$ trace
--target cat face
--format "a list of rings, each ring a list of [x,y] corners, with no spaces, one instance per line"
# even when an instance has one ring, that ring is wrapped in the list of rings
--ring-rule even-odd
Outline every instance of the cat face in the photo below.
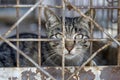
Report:
[[[46,8],[45,9],[44,14],[45,12],[46,22],[47,34],[49,38],[54,39],[61,39],[61,41],[59,42],[55,41],[57,42],[50,42],[50,44],[52,48],[53,49],[54,49],[55,54],[61,55],[61,57],[63,52],[65,55],[65,59],[73,59],[79,56],[81,59],[81,60],[83,59],[83,55],[84,55],[89,52],[88,51],[90,46],[90,41],[89,43],[86,39],[90,38],[90,32],[89,25],[90,21],[82,17],[69,18],[65,18],[65,31],[63,36],[63,34],[62,19],[54,14],[52,11]],[[62,38],[64,38],[64,47],[66,48],[63,48],[63,45]],[[86,16],[87,15],[89,16],[90,11],[86,12]]]

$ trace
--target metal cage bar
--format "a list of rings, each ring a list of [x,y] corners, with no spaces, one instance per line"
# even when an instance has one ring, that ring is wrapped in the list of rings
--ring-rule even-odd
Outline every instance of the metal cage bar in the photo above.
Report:
[[[91,39],[93,39],[93,33],[94,25],[92,23],[91,21],[90,26]],[[92,55],[93,49],[93,42],[90,42],[91,46],[90,44],[90,55]],[[90,0],[90,7],[94,6],[93,5],[92,0]],[[93,14],[92,16],[93,12],[93,9],[91,9],[91,17],[93,17]],[[90,63],[92,63],[91,61]]]
[[[90,6],[92,7],[88,6],[76,6],[77,8],[84,9],[89,9],[87,8],[96,9],[119,9],[119,7],[117,6]],[[7,4],[9,5],[0,5],[0,8],[17,8],[15,7],[24,8],[29,8],[33,6],[35,5],[31,5],[29,4],[27,5],[23,4],[25,5],[21,4],[17,5],[13,5]],[[52,8],[62,8],[62,6],[59,6],[55,5],[57,6],[50,5],[46,5],[46,7]],[[45,7],[44,5],[40,5],[37,7]]]
[[[17,52],[17,60],[16,58],[17,62],[16,60],[17,64],[17,68],[18,67],[20,66],[19,57],[20,57],[18,51]],[[19,25],[17,25],[16,30],[17,39],[19,39]],[[16,8],[16,17],[19,18],[19,8]],[[17,5],[19,5],[20,1],[18,0],[16,0]],[[17,46],[19,49],[19,42],[17,40]]]
[[[65,80],[65,55],[63,51],[64,51],[65,47],[64,43],[65,45],[65,35],[64,37],[65,33],[65,9],[66,9],[65,5],[64,0],[62,0],[62,24],[63,32],[62,45],[63,49],[62,54],[62,80]]]
[[[38,7],[38,39],[42,38],[41,37],[41,7]],[[41,67],[41,43],[42,42],[38,41],[38,63]],[[41,5],[41,4],[40,3],[40,5]]]

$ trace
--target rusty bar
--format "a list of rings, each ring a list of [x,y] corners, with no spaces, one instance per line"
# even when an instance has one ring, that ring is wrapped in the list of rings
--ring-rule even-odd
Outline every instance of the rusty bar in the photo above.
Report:
[[[93,31],[94,27],[92,26],[94,26],[92,22],[90,22],[90,30],[91,36],[90,34],[90,39],[93,39]],[[93,42],[91,40],[90,45],[90,55],[92,55],[93,49]],[[91,17],[93,17],[94,16],[93,9],[91,9]],[[90,0],[90,7],[93,6],[92,0]],[[90,63],[92,63],[91,60]]]
[[[17,56],[16,63],[17,61],[17,66],[18,68],[20,64],[19,59],[19,54],[17,50]],[[19,39],[19,25],[17,25],[16,29],[17,39]],[[19,20],[19,8],[16,8],[16,16]],[[17,5],[19,5],[20,1],[18,0],[16,0]],[[17,41],[17,48],[19,48],[19,41]]]
[[[19,20],[14,24],[12,26],[7,32],[3,34],[3,36],[7,36],[15,27],[16,29],[16,26],[20,23],[33,11],[41,2],[42,1],[38,1],[35,5],[30,8]]]
[[[14,41],[12,42],[17,41],[62,41],[58,39],[41,39],[29,38],[26,39],[22,38],[24,39],[20,38],[18,39],[6,39],[9,41]],[[86,40],[91,42],[92,41],[113,41],[108,38],[106,38],[100,39],[102,38],[95,38],[97,39],[93,38],[95,39],[86,39]],[[81,41],[83,39],[79,39],[77,40],[76,38],[76,41]],[[120,41],[120,39],[114,38],[119,41]],[[0,41],[3,41],[1,38]],[[71,40],[73,41],[72,38]]]
[[[118,13],[118,34],[120,34],[120,0],[118,0],[118,8],[119,6]],[[120,65],[120,46],[118,46],[118,59],[117,64]],[[120,35],[119,38],[120,40]]]
[[[38,39],[42,38],[41,37],[41,7],[38,7]],[[38,63],[41,67],[41,43],[42,42],[38,41]],[[40,5],[41,5],[41,4],[40,3]]]
[[[14,8],[18,7],[19,8],[29,8],[35,6],[33,5],[28,4],[26,5],[21,5],[23,4],[17,5],[13,5],[7,4],[9,5],[0,5],[0,8]],[[54,5],[56,6],[50,5],[45,5],[45,6],[41,4],[42,5],[36,6],[41,8],[44,7],[57,8],[62,8],[62,6],[60,6]]]
[[[61,49],[63,49],[62,54],[62,80],[65,80],[65,56],[64,51],[65,47],[64,43],[65,45],[65,35],[64,37],[65,33],[65,5],[64,0],[62,0],[62,24],[63,32],[62,45],[63,48]]]
[[[76,6],[77,8],[84,9],[89,9],[87,8],[96,9],[119,9],[119,7],[115,6],[91,6],[93,7],[87,6]],[[17,5],[13,5],[7,4],[9,5],[0,5],[0,8],[17,8],[15,7],[22,8],[29,8],[35,6],[33,5],[29,5],[31,4],[25,5],[21,5],[23,4]],[[62,8],[62,6],[60,6],[54,5],[56,6],[51,5],[47,5],[45,6],[41,4],[42,5],[36,6],[39,7],[43,7],[56,8]]]
[[[81,12],[82,11],[71,4],[72,3],[65,1],[67,0],[64,0],[67,5],[69,5],[82,16],[85,18],[86,18],[93,22],[96,27],[101,31],[104,33],[111,39],[118,45],[120,46],[120,43],[115,39],[113,38],[115,37],[113,37],[105,30],[98,24],[91,18],[90,17],[85,15],[85,14]]]
[[[20,54],[30,61],[32,63],[41,71],[46,75],[50,77],[51,79],[56,80],[53,76],[52,76],[46,71],[42,68],[33,60],[22,51],[15,46],[13,45],[15,44],[13,44],[9,41],[5,39],[5,38],[0,35],[1,40],[2,39],[10,46],[14,49],[18,51],[19,53]]]
[[[14,38],[10,39],[6,39],[9,41],[61,41],[58,39],[41,39],[29,38],[25,38],[27,39],[23,38],[15,39],[16,38],[12,39]],[[1,38],[0,40],[2,40]]]

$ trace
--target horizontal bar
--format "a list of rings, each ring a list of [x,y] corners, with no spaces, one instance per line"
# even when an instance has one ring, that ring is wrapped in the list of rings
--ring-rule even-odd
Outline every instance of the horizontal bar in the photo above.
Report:
[[[41,39],[37,38],[39,39],[32,38],[29,38],[25,39],[7,39],[5,40],[12,41],[61,41],[58,39]],[[1,38],[0,40],[2,40]]]
[[[12,41],[60,41],[62,39],[41,39],[29,38],[25,39],[19,38],[21,39],[7,39],[5,40]],[[97,38],[99,39],[86,39],[84,40],[91,41],[114,41],[107,38],[101,39]],[[74,41],[80,41],[85,39],[77,39]],[[69,41],[73,41],[75,39],[69,39]],[[120,41],[120,39],[115,39],[119,41]],[[1,39],[0,39],[1,42],[3,40]]]
[[[35,5],[26,4],[28,5],[11,5],[7,4],[9,5],[0,5],[0,8],[17,8],[15,7],[22,8],[29,8]],[[62,6],[56,6],[48,5],[48,7],[55,8],[62,8]],[[36,6],[39,7],[44,7],[44,5],[38,5],[40,6]]]
[[[119,9],[120,7],[116,6],[76,6],[77,8],[86,9],[90,8],[95,9]],[[11,5],[7,4],[9,5],[0,5],[0,8],[29,8],[33,6],[35,5],[29,5],[31,4],[25,5]],[[62,6],[56,6],[58,5],[53,6],[51,5],[47,5],[46,7],[55,8],[62,8]],[[44,5],[40,5],[37,7],[45,7]]]

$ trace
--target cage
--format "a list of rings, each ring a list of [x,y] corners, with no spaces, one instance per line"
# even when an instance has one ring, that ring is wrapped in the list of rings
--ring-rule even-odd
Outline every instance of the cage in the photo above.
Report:
[[[28,0],[0,0],[0,79],[3,80],[119,80],[120,78],[119,76],[120,72],[119,66],[120,62],[119,56],[120,52],[119,34],[120,30],[120,22],[119,18],[120,14],[120,1],[118,0],[63,0]],[[69,18],[75,18],[73,19],[69,23],[70,25],[74,21],[76,17],[85,18],[84,22],[89,20],[89,24],[90,26],[88,31],[90,32],[89,34],[89,38],[85,39],[86,41],[90,43],[88,52],[90,56],[80,65],[74,65],[66,66],[65,61],[65,55],[64,51],[66,47],[66,17]],[[45,51],[42,47],[47,44],[46,49],[47,47],[46,51],[52,48],[48,45],[49,42],[55,43],[58,41],[62,42],[61,43],[62,49],[58,52],[62,53],[61,58],[61,66],[44,66],[43,63],[44,59],[42,59],[43,55],[41,54]],[[56,39],[52,38],[47,38],[46,21],[48,20],[52,17],[50,16],[57,17],[61,17],[61,24],[60,22],[62,29],[62,36],[60,40]],[[48,13],[54,13],[54,15],[48,16],[47,20],[45,18],[45,12],[44,14],[45,9],[46,9],[51,12]],[[89,11],[89,15],[85,14],[88,10]],[[85,27],[86,23],[85,25],[84,23],[83,28]],[[73,40],[70,37],[70,41]],[[93,60],[95,60],[95,66]],[[54,25],[55,22],[51,23]],[[78,41],[82,40],[84,39],[80,39]],[[50,55],[46,55],[44,56],[48,56]],[[34,47],[31,46],[34,45]],[[55,32],[50,32],[53,33]],[[58,37],[60,36],[59,34]],[[31,54],[28,53],[30,52]],[[54,58],[57,56],[53,57]]]

